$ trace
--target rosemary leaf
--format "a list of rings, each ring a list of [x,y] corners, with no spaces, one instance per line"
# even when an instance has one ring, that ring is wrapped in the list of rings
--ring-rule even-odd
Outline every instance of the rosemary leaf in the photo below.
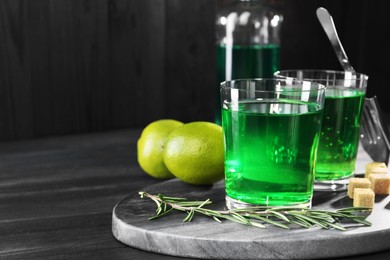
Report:
[[[299,219],[294,219],[290,220],[290,223],[293,223],[305,228],[306,228],[306,229],[311,227],[312,226],[311,224],[306,222],[307,221],[303,221]]]
[[[371,226],[372,224],[372,223],[364,219],[358,218],[353,218],[353,221],[367,226]]]
[[[220,212],[209,209],[201,208],[198,207],[194,210],[202,214],[204,214],[208,216],[214,216],[218,217],[222,215],[222,213]]]
[[[180,201],[176,203],[175,204],[182,206],[190,206],[197,207],[203,204],[205,202],[203,201]],[[208,204],[210,204],[210,202],[205,203]]]
[[[332,223],[328,222],[328,225],[334,228],[342,231],[346,231],[347,229],[344,227],[336,223]]]
[[[283,228],[288,229],[290,228],[286,225],[282,223],[275,221],[272,220],[266,217],[258,216],[259,215],[255,215],[251,214],[253,215],[248,215],[248,217],[256,219],[261,220],[264,222],[277,226]],[[288,222],[290,222],[289,219]]]
[[[370,208],[362,207],[346,207],[348,208],[344,208],[336,210],[336,212],[352,212],[350,213],[359,212],[370,212],[371,210]]]
[[[164,196],[163,194],[163,198],[165,201],[169,201],[171,200],[176,202],[177,201],[187,201],[187,198],[176,197],[172,197]]]
[[[218,218],[216,216],[212,216],[214,220],[220,223],[222,223],[222,221]]]
[[[250,221],[246,218],[239,214],[234,212],[235,213],[231,213],[231,215],[232,217],[237,219],[238,220],[242,223],[247,225],[250,224]]]
[[[210,199],[206,199],[208,200],[205,200],[202,204],[198,206],[198,208],[202,208],[204,205],[209,204],[210,204]]]
[[[236,216],[232,215],[221,215],[220,218],[224,218],[224,219],[228,220],[244,225],[248,225],[250,222],[246,220],[243,221],[241,218],[237,218]]]
[[[153,216],[148,219],[149,220],[151,220],[156,219],[168,214],[169,213],[174,209],[172,208],[169,209],[158,215]]]
[[[193,217],[195,212],[193,211],[195,210],[190,210],[187,214],[187,216],[184,220],[183,218],[183,222],[190,222],[191,221]]]
[[[309,223],[317,225],[325,229],[328,229],[328,225],[323,223],[323,221],[317,220],[313,218],[307,216],[303,214],[299,214],[293,213],[292,215],[297,218],[300,218],[302,221],[302,219],[308,222]]]
[[[165,203],[163,203],[163,212],[166,212],[167,208],[167,204]]]
[[[250,221],[251,225],[259,228],[265,228],[265,226],[257,222],[251,221],[251,223]]]
[[[286,222],[290,222],[290,221],[286,216],[279,212],[271,210],[267,210],[266,212],[270,213],[276,217],[280,218],[280,219],[285,221]]]

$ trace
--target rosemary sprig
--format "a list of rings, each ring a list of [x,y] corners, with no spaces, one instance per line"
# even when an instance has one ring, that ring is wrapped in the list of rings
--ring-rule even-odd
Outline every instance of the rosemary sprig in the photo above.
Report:
[[[183,219],[183,222],[191,222],[196,213],[209,217],[221,223],[223,219],[235,222],[240,224],[262,228],[266,228],[265,223],[286,229],[290,229],[292,224],[302,227],[307,228],[315,226],[325,229],[334,229],[343,231],[347,230],[348,225],[344,225],[346,219],[348,223],[353,223],[365,226],[371,226],[371,223],[365,219],[371,211],[369,208],[362,208],[352,207],[340,209],[334,211],[310,209],[294,207],[254,207],[226,210],[213,210],[204,207],[213,203],[209,198],[203,201],[190,201],[185,198],[177,197],[169,197],[161,194],[155,195],[142,191],[139,193],[142,198],[148,198],[154,201],[157,206],[155,215],[148,219],[151,220],[165,216],[175,210],[184,212],[188,215]]]

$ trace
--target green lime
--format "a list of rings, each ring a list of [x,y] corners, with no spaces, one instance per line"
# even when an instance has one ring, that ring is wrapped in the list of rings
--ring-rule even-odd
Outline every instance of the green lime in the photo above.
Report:
[[[211,184],[224,178],[224,149],[222,129],[220,126],[209,122],[192,122],[177,128],[170,133],[164,151],[164,161],[169,171],[179,179],[190,184]]]
[[[138,162],[141,167],[146,173],[155,178],[162,179],[169,179],[175,177],[167,168],[164,163],[163,156],[164,147],[166,143],[168,135],[175,129],[183,125],[183,123],[175,120],[169,119],[161,119],[163,120],[158,120],[151,123],[144,128],[139,139],[137,143],[137,156]]]

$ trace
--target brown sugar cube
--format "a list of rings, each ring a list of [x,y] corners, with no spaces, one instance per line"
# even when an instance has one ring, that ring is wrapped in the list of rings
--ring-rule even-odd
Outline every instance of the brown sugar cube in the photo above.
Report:
[[[371,162],[366,165],[365,178],[368,178],[370,174],[387,173],[388,171],[388,169],[385,163],[381,162]]]
[[[371,183],[371,188],[375,194],[385,195],[390,193],[390,175],[386,174],[370,174],[369,177],[369,179]]]
[[[357,188],[370,188],[371,186],[371,182],[368,180],[370,179],[362,178],[350,178],[348,188],[348,193],[347,191],[348,197],[352,199],[354,196],[354,189]]]
[[[372,208],[374,207],[375,195],[373,191],[369,188],[356,188],[354,191],[353,203],[353,207],[361,207]]]

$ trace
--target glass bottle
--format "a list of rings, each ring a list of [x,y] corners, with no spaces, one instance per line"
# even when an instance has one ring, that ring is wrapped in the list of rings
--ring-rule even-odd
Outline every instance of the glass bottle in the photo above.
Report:
[[[280,62],[280,29],[283,19],[283,15],[271,7],[264,5],[262,0],[237,0],[231,5],[222,8],[217,12],[216,19],[216,61],[217,97],[215,123],[221,124],[220,100],[219,87],[221,81],[244,78],[273,77],[273,73],[279,70]]]

